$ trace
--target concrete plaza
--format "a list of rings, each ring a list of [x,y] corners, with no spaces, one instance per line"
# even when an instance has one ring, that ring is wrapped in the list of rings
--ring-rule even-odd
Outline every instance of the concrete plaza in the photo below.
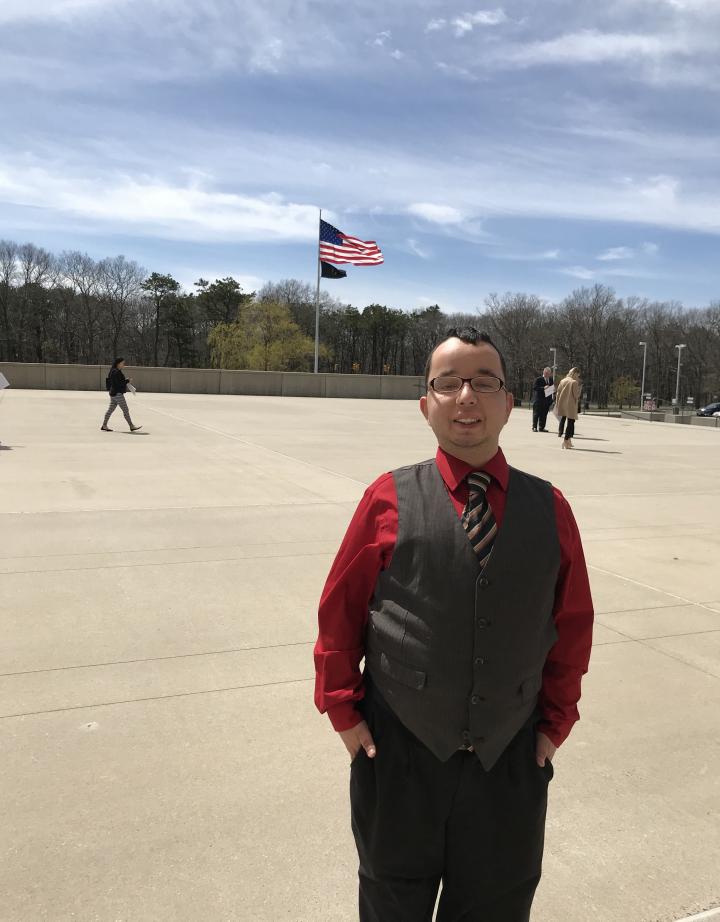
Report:
[[[314,711],[312,654],[318,597],[335,551],[363,488],[381,472],[434,453],[433,437],[412,401],[141,394],[128,400],[143,434],[129,435],[118,410],[112,434],[98,431],[107,400],[103,393],[8,390],[0,402],[0,738],[3,808],[0,830],[0,920],[350,922],[355,919],[356,864],[348,817],[348,757],[326,721]],[[521,408],[512,415],[502,441],[510,463],[554,481],[572,502],[584,538],[597,614],[594,653],[581,704],[581,721],[556,757],[550,800],[545,867],[533,917],[536,922],[670,922],[720,906],[720,431],[581,416],[574,452],[563,452],[555,435],[530,432],[529,413]]]

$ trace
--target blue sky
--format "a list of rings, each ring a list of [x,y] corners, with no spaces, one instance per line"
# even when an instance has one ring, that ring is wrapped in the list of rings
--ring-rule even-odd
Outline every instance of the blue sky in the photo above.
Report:
[[[0,237],[37,243],[55,251],[78,248],[98,257],[122,253],[154,271],[169,272],[189,287],[196,278],[235,275],[249,291],[266,281],[290,276],[314,281],[318,205],[341,230],[378,242],[387,258],[383,267],[349,269],[349,279],[323,283],[333,295],[361,306],[374,301],[408,309],[436,302],[448,310],[472,310],[492,291],[526,291],[557,300],[579,285],[605,282],[620,292],[699,306],[720,298],[717,267],[720,238],[720,4],[718,0],[512,1],[496,7],[430,0],[396,0],[386,5],[366,0],[154,0],[2,0],[0,10]]]

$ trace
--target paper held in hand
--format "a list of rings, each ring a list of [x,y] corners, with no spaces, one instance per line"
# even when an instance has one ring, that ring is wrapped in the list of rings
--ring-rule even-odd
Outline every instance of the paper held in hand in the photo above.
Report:
[[[9,382],[5,376],[0,371],[0,390],[1,390],[8,387],[9,386]]]
[[[544,393],[546,398],[549,397],[553,396],[553,395],[555,391],[555,386],[553,385],[547,385],[544,389]]]
[[[131,384],[129,382],[127,385],[127,390],[131,393],[135,394],[137,392],[137,388]]]

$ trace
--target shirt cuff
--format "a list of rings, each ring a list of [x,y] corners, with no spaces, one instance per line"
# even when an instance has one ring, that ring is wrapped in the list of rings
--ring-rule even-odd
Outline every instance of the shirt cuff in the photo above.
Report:
[[[546,721],[542,720],[538,722],[536,729],[546,735],[555,747],[559,748],[569,735],[573,725],[567,727],[555,725]]]
[[[362,715],[355,707],[353,701],[345,701],[327,708],[327,714],[335,731],[340,732],[351,729],[359,724],[363,719]]]

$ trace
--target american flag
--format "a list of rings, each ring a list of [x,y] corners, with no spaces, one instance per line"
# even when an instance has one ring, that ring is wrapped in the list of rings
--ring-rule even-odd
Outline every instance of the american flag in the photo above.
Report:
[[[334,263],[347,263],[359,266],[368,265],[378,265],[384,262],[383,256],[375,241],[365,241],[345,234],[327,222],[320,220],[320,229],[319,252],[320,259]]]

